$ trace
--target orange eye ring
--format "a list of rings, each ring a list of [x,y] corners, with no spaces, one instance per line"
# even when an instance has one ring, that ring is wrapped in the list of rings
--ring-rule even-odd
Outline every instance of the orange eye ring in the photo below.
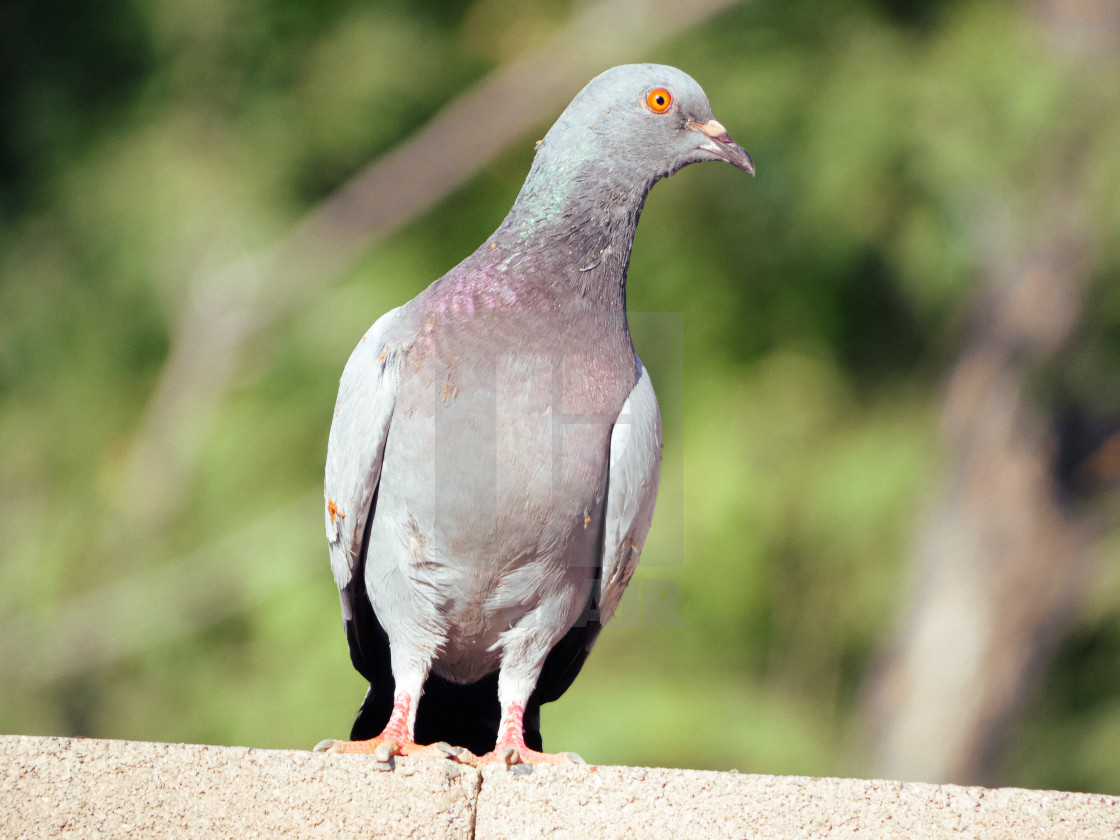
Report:
[[[663,114],[668,111],[673,102],[673,96],[666,88],[654,88],[647,93],[645,101],[647,108],[655,114]]]

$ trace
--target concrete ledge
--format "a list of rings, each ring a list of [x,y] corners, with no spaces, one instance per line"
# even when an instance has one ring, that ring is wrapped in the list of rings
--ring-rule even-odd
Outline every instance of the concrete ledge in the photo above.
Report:
[[[0,736],[0,838],[89,837],[185,838],[189,837],[476,838],[483,840],[514,838],[816,838],[820,837],[931,838],[1115,838],[1120,836],[1120,798],[1101,795],[835,779],[824,779],[629,767],[551,767],[520,776],[498,767],[481,771],[438,760],[402,760],[393,773],[377,771],[368,757],[292,751],[61,738]]]

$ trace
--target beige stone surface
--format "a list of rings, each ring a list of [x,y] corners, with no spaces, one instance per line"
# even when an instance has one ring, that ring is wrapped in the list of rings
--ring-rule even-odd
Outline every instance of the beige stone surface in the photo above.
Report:
[[[560,766],[536,768],[527,775],[492,766],[481,772],[437,759],[401,760],[393,772],[379,771],[369,757],[294,751],[59,738],[0,736],[0,838],[93,837],[125,838],[256,837],[473,838],[495,840],[510,838],[762,838],[959,838],[1033,840],[1037,838],[1120,838],[1120,797],[1013,789],[990,789],[860,780],[781,777],[653,768]]]
[[[328,756],[322,753],[87,739],[18,737],[0,736],[0,838],[273,838],[471,838],[479,779],[477,771],[445,761],[400,766],[394,773],[378,771],[366,756]]]
[[[496,768],[485,769],[476,822],[478,839],[535,838],[704,838],[708,840],[755,838],[907,838],[959,838],[1033,840],[1037,838],[1120,838],[1120,798],[1100,795],[843,779],[762,776],[720,772],[628,767],[554,767],[537,769],[531,776],[515,776]]]

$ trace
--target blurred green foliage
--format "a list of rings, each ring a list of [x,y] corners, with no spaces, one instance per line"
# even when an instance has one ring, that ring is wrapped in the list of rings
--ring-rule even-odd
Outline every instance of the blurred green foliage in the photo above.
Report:
[[[190,279],[264,248],[367,162],[399,144],[461,90],[564,24],[569,6],[542,2],[168,2],[146,0],[68,4],[8,2],[0,12],[0,626],[7,638],[0,670],[0,731],[300,747],[346,733],[365,686],[350,667],[321,531],[319,484],[337,379],[352,345],[379,314],[409,298],[471,251],[501,220],[530,164],[533,136],[368,255],[352,271],[252,342],[186,476],[171,516],[153,525],[135,512],[145,500],[122,494],[124,466],[191,294]],[[947,472],[938,431],[940,384],[957,348],[987,247],[1024,252],[1033,234],[1014,223],[1043,217],[1058,171],[1075,171],[1077,196],[1100,241],[1085,335],[1039,399],[1101,403],[1120,352],[1120,65],[1116,50],[1093,51],[1048,40],[1036,6],[988,0],[930,3],[755,0],[679,36],[649,59],[682,66],[705,86],[717,116],[754,156],[760,176],[751,181],[723,166],[693,167],[655,188],[638,231],[628,289],[638,349],[650,367],[666,413],[666,467],[658,511],[639,578],[572,691],[545,711],[545,743],[593,760],[815,774],[860,774],[861,688],[903,607],[908,559],[924,505]],[[1106,573],[1023,724],[1003,779],[1008,783],[1120,792],[1120,577]],[[106,604],[88,628],[168,626],[55,678],[60,652],[45,643],[90,592]],[[229,562],[195,560],[230,538]],[[1116,540],[1101,543],[1106,565],[1115,567]]]

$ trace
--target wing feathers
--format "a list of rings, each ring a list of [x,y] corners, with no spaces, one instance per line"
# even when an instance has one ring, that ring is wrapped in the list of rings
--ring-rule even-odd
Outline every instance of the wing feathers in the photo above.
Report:
[[[377,320],[354,350],[343,372],[329,437],[324,488],[325,524],[333,572],[341,593],[349,584],[359,563],[366,523],[380,476],[384,448],[394,408],[400,376],[400,348],[389,343],[389,334],[397,319],[399,308],[390,311]],[[348,618],[348,604],[343,596],[343,617]]]
[[[610,447],[610,465],[605,517],[604,551],[599,604],[600,621],[604,626],[613,614],[636,568],[651,524],[659,477],[661,454],[661,424],[658,406],[648,372],[638,360],[639,379],[625,403],[612,431]]]

